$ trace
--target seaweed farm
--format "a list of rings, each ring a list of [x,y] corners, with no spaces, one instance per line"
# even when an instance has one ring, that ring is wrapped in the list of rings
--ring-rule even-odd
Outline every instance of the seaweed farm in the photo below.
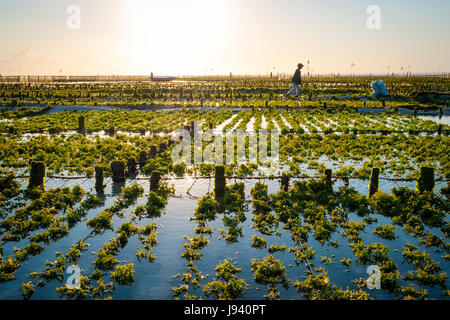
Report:
[[[166,82],[146,81],[4,81],[0,83],[0,299],[183,299],[280,299],[284,300],[325,299],[449,299],[450,243],[449,197],[450,189],[450,81],[448,77],[383,77],[391,97],[379,100],[371,98],[370,77],[319,76],[304,78],[301,97],[294,99],[284,96],[291,81],[281,79],[240,77],[226,78],[189,78]],[[173,161],[180,153],[184,155],[180,161]],[[265,152],[267,162],[259,158]],[[253,152],[257,160],[249,161]]]

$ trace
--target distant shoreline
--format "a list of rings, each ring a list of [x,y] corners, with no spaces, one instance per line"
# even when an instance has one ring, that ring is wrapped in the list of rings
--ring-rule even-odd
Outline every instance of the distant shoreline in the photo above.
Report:
[[[0,83],[12,83],[43,82],[66,83],[71,83],[76,82],[80,83],[87,82],[128,82],[133,81],[138,82],[173,81],[213,81],[262,79],[269,80],[290,81],[292,74],[285,74],[271,75],[265,74],[263,75],[193,75],[171,76],[157,76],[153,77],[145,75],[98,75],[94,76],[90,75],[67,76],[57,75],[10,75],[6,76],[0,75]],[[304,80],[313,79],[336,78],[368,78],[375,79],[398,78],[450,78],[450,73],[441,73],[437,74],[412,74],[410,75],[402,74],[326,74],[302,75]]]

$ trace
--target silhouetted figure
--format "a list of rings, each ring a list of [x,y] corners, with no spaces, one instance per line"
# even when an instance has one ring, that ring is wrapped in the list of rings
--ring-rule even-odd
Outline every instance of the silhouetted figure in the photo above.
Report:
[[[304,65],[301,63],[300,62],[297,66],[297,68],[292,78],[292,89],[287,92],[287,95],[293,94],[294,92],[296,93],[296,97],[299,97],[300,93],[301,77],[301,69],[302,69]]]

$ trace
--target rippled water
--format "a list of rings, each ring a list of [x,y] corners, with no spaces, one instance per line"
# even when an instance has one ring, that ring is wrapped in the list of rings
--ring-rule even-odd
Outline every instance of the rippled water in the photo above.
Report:
[[[183,180],[170,180],[176,187],[176,197],[170,198],[166,210],[166,214],[156,219],[144,219],[137,224],[143,225],[155,221],[162,226],[158,231],[158,245],[154,248],[155,260],[152,264],[145,260],[139,262],[136,257],[137,247],[142,245],[136,236],[130,238],[129,243],[116,257],[123,263],[135,263],[135,283],[131,286],[117,287],[113,295],[113,299],[172,299],[172,288],[180,284],[179,280],[172,277],[177,274],[187,272],[186,261],[180,257],[184,250],[185,236],[194,236],[195,222],[189,220],[197,206],[197,199],[213,189],[213,181],[209,179],[198,179],[192,187],[194,180],[188,178]],[[251,259],[264,257],[269,254],[266,249],[260,250],[251,247],[251,236],[261,234],[252,230],[251,211],[246,212],[247,219],[243,225],[244,238],[233,244],[227,245],[224,239],[218,240],[219,229],[224,228],[220,215],[208,224],[215,230],[210,243],[200,251],[204,257],[195,265],[205,274],[210,276],[201,282],[202,286],[213,279],[215,266],[227,258],[236,259],[238,267],[243,269],[241,275],[252,288],[245,294],[244,299],[263,299],[263,295],[267,293],[266,287],[255,283],[250,269]],[[67,252],[71,245],[86,236],[89,232],[84,221],[72,228],[69,236],[49,245],[42,254],[30,258],[17,272],[15,281],[0,283],[0,299],[21,299],[21,284],[31,280],[28,276],[29,272],[45,271],[45,260],[55,261],[55,252]],[[349,270],[338,261],[342,258],[355,258],[346,238],[342,237],[339,231],[331,237],[337,239],[340,245],[338,249],[324,247],[312,238],[309,243],[316,251],[315,258],[312,262],[319,267],[321,256],[337,255],[333,260],[334,264],[323,266],[328,270],[330,280],[339,287],[356,289],[350,281],[360,278],[367,279],[366,266],[351,264]],[[402,247],[409,241],[422,251],[426,251],[434,260],[439,261],[443,270],[448,273],[450,269],[450,264],[441,258],[441,254],[420,244],[418,239],[410,236],[396,225],[395,230],[398,239],[389,242],[375,236],[371,233],[378,223],[382,225],[393,223],[390,219],[373,214],[379,222],[368,226],[362,236],[366,245],[375,242],[383,243],[389,247],[389,253],[403,275],[413,267],[403,262]],[[296,266],[293,254],[288,253],[287,249],[293,244],[289,234],[280,225],[277,230],[282,232],[281,237],[267,235],[267,246],[275,244],[286,245],[286,253],[277,252],[272,255],[285,264],[288,278],[293,282],[306,274],[304,265]],[[95,257],[91,252],[96,251],[113,238],[116,234],[110,230],[101,235],[88,239],[89,250],[82,255],[79,264],[86,274],[90,274],[94,269],[92,262]],[[93,187],[94,180],[82,178],[78,180],[65,180],[47,179],[45,188],[80,185],[87,190]],[[114,185],[107,178],[106,199],[102,207],[89,211],[87,218],[92,218],[105,208],[111,206],[121,185]],[[58,299],[56,288],[63,285],[53,280],[43,288],[37,288],[32,299]],[[414,189],[415,182],[390,182],[382,180],[379,187],[383,191],[388,193],[393,186],[406,186]],[[69,106],[56,106],[51,112],[66,110],[110,110],[107,107]],[[125,221],[135,206],[145,204],[147,198],[141,197],[134,207],[126,209],[124,219],[114,216],[115,229]],[[292,286],[287,291],[280,286],[281,299],[303,299]],[[350,185],[363,194],[368,194],[367,180],[350,180]],[[24,240],[19,242],[4,244],[4,257],[14,254],[14,247],[22,247],[28,243]],[[419,115],[420,118],[450,125],[450,115],[444,115],[441,119],[436,115]],[[428,289],[430,298],[449,299],[442,296],[440,288],[424,287]],[[368,291],[375,298],[388,299],[393,297],[383,290]],[[275,180],[266,180],[270,193],[277,192],[279,188],[279,182]],[[126,185],[137,182],[148,192],[149,184],[147,180],[128,180]],[[246,197],[250,199],[250,190],[257,181],[249,180],[244,182],[246,187]],[[430,231],[439,236],[444,236],[439,229],[426,228],[425,232]],[[440,182],[436,184],[436,192],[446,183]],[[344,183],[337,181],[334,186],[335,191]],[[190,290],[191,294],[202,294],[199,290],[195,291]],[[362,220],[355,215],[351,215],[352,220]],[[192,185],[191,196],[185,194]],[[410,284],[403,281],[398,282],[402,285]],[[301,168],[310,173],[305,166]],[[109,281],[109,277],[105,277],[105,282]],[[27,183],[23,180],[23,187]]]
[[[197,206],[197,200],[185,194],[195,180],[186,179],[169,181],[176,186],[176,196],[169,199],[165,215],[156,219],[144,219],[137,224],[143,225],[155,221],[162,226],[158,231],[158,245],[154,248],[155,260],[152,264],[145,260],[139,262],[135,256],[137,247],[142,245],[136,236],[131,237],[126,247],[117,255],[117,259],[123,263],[135,263],[135,283],[131,286],[117,286],[113,295],[113,299],[172,299],[172,288],[180,284],[179,279],[172,278],[175,274],[187,272],[186,261],[180,257],[184,250],[185,236],[194,236],[195,222],[189,220]],[[243,269],[241,275],[252,288],[245,294],[244,299],[263,299],[263,295],[267,293],[266,287],[255,283],[250,269],[251,259],[264,257],[269,254],[266,249],[260,250],[251,247],[251,236],[260,234],[252,229],[251,212],[246,212],[247,220],[243,225],[245,237],[240,239],[238,243],[227,245],[224,239],[218,240],[218,229],[225,228],[219,214],[209,225],[215,230],[210,242],[202,251],[204,257],[195,264],[204,274],[209,274],[209,278],[202,281],[201,286],[212,280],[215,266],[227,258],[236,259],[238,267]],[[89,232],[84,221],[72,228],[69,236],[48,246],[42,254],[30,258],[16,273],[17,280],[0,284],[0,299],[21,299],[21,283],[30,281],[27,275],[31,272],[45,271],[45,260],[55,261],[55,252],[67,252],[71,245],[86,236]],[[345,272],[346,267],[338,262],[342,257],[355,259],[347,240],[337,232],[330,239],[336,238],[341,246],[337,249],[324,247],[310,237],[309,245],[314,247],[316,254],[313,263],[320,267],[320,257],[335,254],[332,265],[325,265],[331,281],[338,286],[354,288],[351,281],[357,278],[367,278],[366,267],[351,263],[349,272]],[[444,271],[450,271],[450,264],[442,260],[439,254],[421,245],[417,239],[407,235],[402,229],[396,226],[395,233],[399,238],[394,241],[386,241],[371,234],[372,230],[376,227],[377,223],[367,226],[362,236],[365,243],[379,242],[388,246],[390,256],[395,260],[401,273],[405,274],[412,267],[407,264],[402,264],[402,246],[409,242],[417,246],[421,251],[426,249],[432,258],[440,262]],[[288,253],[287,249],[293,244],[289,234],[280,225],[277,230],[282,232],[282,236],[267,236],[267,246],[286,243],[286,252],[277,252],[273,254],[275,258],[280,259],[286,267],[288,279],[295,281],[305,275],[304,265],[296,266],[293,254]],[[90,248],[82,256],[79,263],[85,274],[90,274],[94,269],[92,262],[95,256],[91,255],[91,251],[96,251],[115,236],[115,232],[107,231],[102,235],[87,239]],[[32,299],[59,299],[55,289],[63,284],[53,280],[43,288],[37,288]],[[107,179],[106,199],[103,207],[89,211],[87,218],[92,218],[113,202],[121,185],[113,185]],[[193,185],[190,194],[195,197],[200,197],[213,188],[213,181],[209,179],[200,179]],[[393,186],[407,186],[413,189],[415,182],[396,183],[380,181],[380,189],[388,193]],[[303,299],[292,286],[287,291],[280,286],[281,299]],[[88,191],[93,185],[93,179],[66,180],[65,186],[80,184]],[[350,184],[363,194],[368,194],[367,181],[357,180],[350,180]],[[26,241],[4,244],[4,257],[13,254],[13,248],[26,245]],[[373,297],[387,299],[392,298],[388,293],[382,290],[369,291]],[[279,182],[275,180],[266,180],[270,193],[277,192],[279,188]],[[130,180],[125,184],[140,183],[148,194],[149,185],[147,180]],[[125,219],[114,217],[115,228],[125,221],[132,208],[125,210]],[[439,288],[428,288],[430,297],[442,298]],[[257,181],[245,181],[246,197],[250,199],[250,190]],[[61,180],[47,179],[46,188],[62,185]],[[374,214],[380,224],[391,224],[390,219]],[[145,204],[147,198],[141,197],[135,205]],[[439,229],[433,229],[434,235],[443,236]],[[351,215],[352,220],[362,220],[355,215]],[[335,191],[342,183],[338,182],[334,186]],[[437,183],[436,190],[443,186],[443,183]],[[202,292],[190,290],[191,295]],[[105,277],[105,283],[109,277]],[[234,183],[232,179],[229,184]]]

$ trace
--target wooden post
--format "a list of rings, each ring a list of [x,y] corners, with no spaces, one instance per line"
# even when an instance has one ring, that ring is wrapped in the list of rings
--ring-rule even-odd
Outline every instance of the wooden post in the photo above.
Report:
[[[115,132],[115,126],[114,128],[113,126],[109,128],[108,132],[109,136],[114,136]]]
[[[224,197],[226,181],[225,176],[225,167],[222,165],[216,165],[215,170],[215,178],[214,191],[216,199],[219,199]]]
[[[111,164],[112,178],[113,182],[120,182],[125,181],[125,163],[122,161],[112,161]]]
[[[85,134],[85,121],[84,116],[79,116],[78,119],[78,132],[83,134],[84,132]]]
[[[140,135],[143,136],[145,136],[146,132],[146,130],[145,129],[141,129],[140,131]]]
[[[195,137],[194,136],[195,125],[195,121],[192,121],[191,123],[190,130],[191,138]]]
[[[96,165],[95,170],[95,189],[98,191],[102,190],[104,187],[103,183],[104,175],[104,168],[102,167],[97,167]]]
[[[370,182],[368,187],[369,189],[369,197],[370,197],[378,191],[379,187],[379,175],[380,169],[375,167],[371,169]]]
[[[325,169],[324,173],[325,175],[326,184],[330,186],[332,185],[332,169]]]
[[[157,189],[159,187],[160,177],[160,172],[156,170],[154,171],[152,171],[150,181],[150,191]]]
[[[435,184],[434,175],[434,168],[432,167],[428,167],[422,166],[424,167],[420,167],[420,170],[418,179],[416,185],[416,190],[419,192],[430,191],[431,193],[434,189]]]
[[[38,161],[40,162],[31,162],[30,175],[29,179],[28,188],[32,188],[42,186],[44,185],[45,170],[46,168],[45,164],[46,163]]]
[[[439,109],[439,119],[441,119],[443,115],[443,109],[441,106]]]
[[[289,187],[290,176],[286,173],[283,173],[281,177],[281,189],[284,191],[288,191]]]
[[[127,165],[127,169],[129,173],[135,173],[136,171],[136,160],[134,158],[130,158],[129,160],[128,158]]]
[[[141,171],[145,165],[147,161],[147,155],[145,151],[141,151],[143,152],[140,152],[138,160]]]
[[[156,157],[157,153],[157,149],[156,146],[150,146],[150,148],[149,157],[152,158]]]
[[[416,117],[417,117],[417,113],[418,113],[417,107],[414,107],[413,116]]]
[[[442,124],[439,124],[437,132],[438,136],[441,136],[442,132]]]

